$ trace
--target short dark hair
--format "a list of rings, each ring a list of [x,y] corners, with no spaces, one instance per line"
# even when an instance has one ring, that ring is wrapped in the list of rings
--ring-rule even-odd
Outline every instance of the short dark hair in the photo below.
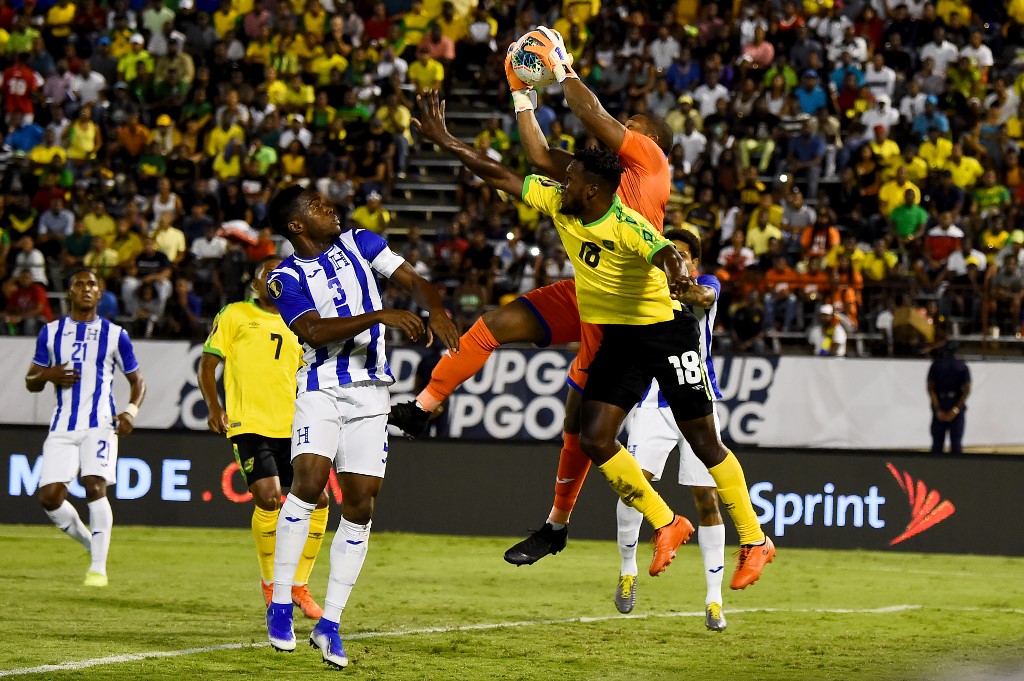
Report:
[[[268,220],[273,231],[279,235],[290,241],[292,236],[288,228],[288,224],[296,219],[297,213],[300,207],[299,198],[306,190],[298,185],[292,185],[281,190],[270,200],[268,207]]]
[[[680,241],[688,245],[691,259],[700,260],[702,252],[701,241],[698,236],[689,230],[681,229],[674,229],[665,233],[664,236],[668,241]]]
[[[275,253],[275,254],[265,256],[258,261],[255,266],[253,270],[253,276],[255,277],[258,272],[268,263],[272,261],[277,261],[279,262],[283,260],[283,258]]]
[[[70,273],[65,280],[65,288],[70,288],[72,280],[77,276],[83,273],[91,274],[98,282],[99,278],[93,269],[86,267],[79,267]]]
[[[673,132],[671,128],[663,118],[650,113],[639,114],[644,116],[651,131],[655,133],[657,144],[665,154],[669,154],[672,148]]]
[[[584,172],[598,178],[614,191],[618,188],[623,170],[616,155],[606,149],[584,148],[576,151],[573,155],[574,160],[580,163],[583,167]]]

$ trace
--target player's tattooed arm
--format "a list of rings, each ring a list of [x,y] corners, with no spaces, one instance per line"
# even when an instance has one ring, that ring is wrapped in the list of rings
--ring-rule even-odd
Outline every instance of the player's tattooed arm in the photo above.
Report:
[[[656,252],[651,260],[652,264],[664,271],[667,277],[670,291],[673,298],[679,300],[692,288],[696,287],[695,279],[691,277],[685,261],[674,246],[669,245],[661,248]]]
[[[712,306],[716,300],[717,294],[712,287],[696,285],[691,287],[684,293],[676,298],[683,304],[708,308]]]

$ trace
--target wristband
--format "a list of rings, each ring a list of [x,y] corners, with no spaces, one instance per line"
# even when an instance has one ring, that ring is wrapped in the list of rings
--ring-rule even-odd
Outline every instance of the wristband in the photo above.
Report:
[[[124,409],[123,412],[131,416],[133,420],[137,417],[139,411],[139,407],[133,403],[129,403]]]
[[[553,68],[552,71],[559,83],[562,83],[565,79],[570,78],[578,79],[578,76],[569,64],[560,63],[556,63]]]
[[[511,94],[515,113],[519,113],[527,111],[533,111],[535,107],[534,101],[531,89],[513,90]]]

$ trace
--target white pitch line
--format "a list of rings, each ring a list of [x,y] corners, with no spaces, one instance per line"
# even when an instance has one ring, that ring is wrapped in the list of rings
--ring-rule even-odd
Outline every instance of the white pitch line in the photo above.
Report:
[[[499,622],[451,627],[437,627],[392,631],[364,632],[345,636],[344,640],[354,640],[401,637],[413,635],[467,632],[536,626],[590,623],[629,619],[638,620],[658,618],[704,617],[704,611],[656,613],[571,618],[567,619]],[[190,655],[196,654],[268,646],[267,642],[254,643],[234,643],[167,651],[156,651],[125,654],[42,666],[0,670],[0,677],[63,671],[75,671],[97,666]],[[748,613],[811,613],[834,614],[887,614],[919,609],[923,607],[919,605],[896,605],[869,609],[818,609],[753,608],[730,610],[729,615]]]

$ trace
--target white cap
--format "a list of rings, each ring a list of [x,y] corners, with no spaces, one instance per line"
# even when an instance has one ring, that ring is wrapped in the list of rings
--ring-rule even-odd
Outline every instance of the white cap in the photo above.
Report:
[[[129,42],[132,44],[138,44],[142,45],[145,41],[143,36],[138,33],[134,33],[130,38]]]
[[[378,200],[382,200],[381,194],[375,191],[371,191],[367,196],[367,201]]]
[[[181,32],[176,30],[171,32],[168,36],[170,40],[182,44],[186,41],[186,36]]]
[[[194,5],[193,0],[180,0],[179,5],[179,9],[186,10],[192,9]]]
[[[819,314],[828,315],[834,315],[834,309],[832,305],[827,303],[822,305],[819,309]]]

